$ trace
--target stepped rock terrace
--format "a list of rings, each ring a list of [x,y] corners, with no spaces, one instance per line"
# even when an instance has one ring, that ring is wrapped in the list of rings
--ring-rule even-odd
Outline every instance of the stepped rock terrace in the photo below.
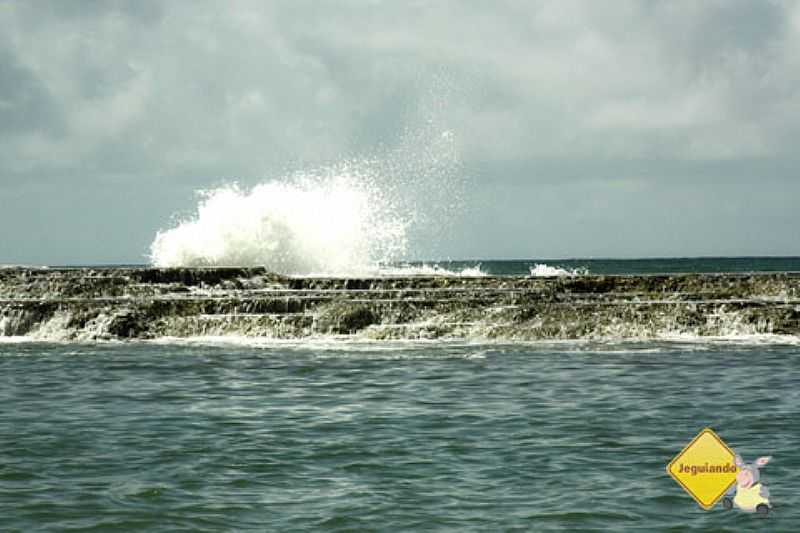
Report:
[[[259,268],[12,268],[0,269],[0,336],[26,336],[43,340],[80,341],[233,335],[264,338],[297,339],[334,335],[362,339],[487,339],[517,341],[548,339],[607,339],[652,338],[676,335],[707,336],[769,334],[800,336],[800,273],[699,274],[550,277],[511,277],[409,276],[354,278],[284,277]]]

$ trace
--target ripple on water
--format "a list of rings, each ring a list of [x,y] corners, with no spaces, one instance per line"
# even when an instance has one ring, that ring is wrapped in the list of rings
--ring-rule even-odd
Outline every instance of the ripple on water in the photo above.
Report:
[[[3,530],[113,530],[117,531],[366,529],[385,530],[441,529],[462,531],[521,530],[695,530],[738,531],[759,525],[772,531],[794,531],[799,518],[800,454],[797,450],[800,369],[797,346],[704,344],[658,343],[551,343],[543,345],[416,344],[386,349],[373,346],[337,347],[132,344],[107,345],[5,344],[0,349],[0,403],[14,407],[0,410],[0,505],[15,512],[0,517]],[[775,513],[765,519],[717,509],[704,512],[663,472],[668,461],[704,426],[711,426],[746,459],[770,453],[775,459],[762,473],[776,500]]]

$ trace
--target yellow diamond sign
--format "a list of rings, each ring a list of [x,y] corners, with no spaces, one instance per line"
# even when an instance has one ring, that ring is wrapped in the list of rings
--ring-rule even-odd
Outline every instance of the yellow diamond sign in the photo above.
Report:
[[[727,445],[709,428],[705,428],[667,465],[667,473],[690,494],[702,508],[708,510],[720,499],[735,480],[738,469],[734,462],[735,455]]]

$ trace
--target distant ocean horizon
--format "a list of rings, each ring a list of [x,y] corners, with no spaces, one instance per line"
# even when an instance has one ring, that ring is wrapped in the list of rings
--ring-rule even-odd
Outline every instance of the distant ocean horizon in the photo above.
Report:
[[[411,260],[390,263],[384,266],[391,267],[391,272],[401,274],[403,267],[409,267],[409,274],[425,273],[416,269],[423,267],[456,273],[467,271],[479,272],[488,275],[528,275],[540,265],[560,270],[564,273],[578,273],[599,275],[713,273],[774,272],[800,272],[800,256],[692,256],[686,257],[600,258],[566,258],[492,259],[484,258],[458,259]],[[48,268],[107,268],[122,267],[145,268],[152,266],[146,263],[110,263],[108,264],[81,264],[47,265]],[[243,266],[241,265],[217,265],[221,266]]]

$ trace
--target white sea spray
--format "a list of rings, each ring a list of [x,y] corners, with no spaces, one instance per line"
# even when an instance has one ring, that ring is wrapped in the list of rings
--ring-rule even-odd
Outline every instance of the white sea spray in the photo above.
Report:
[[[567,269],[560,267],[537,263],[532,267],[530,267],[530,276],[535,277],[573,277],[589,274],[588,269],[584,268]]]
[[[154,265],[161,267],[233,266],[263,266],[272,271],[287,274],[355,274],[367,272],[375,265],[402,257],[407,249],[406,232],[412,213],[398,213],[392,203],[367,176],[351,171],[345,167],[319,175],[302,175],[281,181],[267,182],[246,191],[235,184],[203,192],[195,215],[170,229],[159,232],[151,247],[151,258]]]

